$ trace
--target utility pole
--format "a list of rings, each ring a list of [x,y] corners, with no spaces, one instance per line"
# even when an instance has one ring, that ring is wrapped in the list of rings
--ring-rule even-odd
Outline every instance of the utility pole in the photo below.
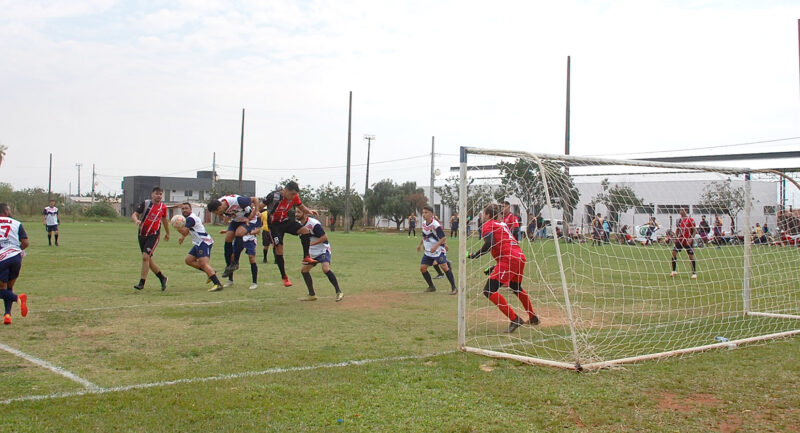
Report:
[[[243,162],[243,146],[244,134],[245,114],[245,110],[243,107],[242,112],[242,123],[241,130],[240,153],[239,179],[238,177],[239,184],[238,187],[239,194],[243,194],[242,187]]]
[[[434,154],[435,144],[435,138],[436,137],[432,136],[431,151],[431,160],[430,183],[430,190],[429,194],[430,194],[431,207],[434,208],[434,212],[435,214],[434,187],[435,178],[434,167],[434,160],[435,152]]]
[[[92,175],[91,196],[91,203],[92,207],[94,205],[95,197],[95,179],[96,175],[95,168],[95,164],[93,164],[92,167]]]
[[[349,225],[350,217],[350,179],[351,157],[351,134],[352,112],[352,92],[350,90],[349,95],[348,131],[347,144],[347,163],[346,174],[345,197],[344,228],[344,233],[349,233],[350,223]]]
[[[376,139],[375,135],[365,134],[364,137],[368,142],[368,149],[366,170],[365,191],[363,203],[364,224],[365,228],[368,224],[368,217],[367,212],[366,201],[369,185],[369,173],[370,155],[371,141]]]
[[[566,106],[565,137],[565,155],[570,155],[570,85],[571,63],[571,57],[568,55],[567,60]],[[570,232],[570,225],[572,221],[572,210],[567,206],[564,213],[564,236],[568,236]],[[569,166],[565,165],[565,174],[569,179]]]
[[[51,187],[52,185],[52,153],[50,153],[49,158],[49,169],[48,190],[48,200],[52,199],[52,191]]]
[[[82,163],[76,163],[76,165],[78,172],[77,192],[77,196],[80,197],[80,182],[81,176],[80,174]]]
[[[209,198],[209,200],[215,198],[216,191],[215,189],[216,175],[215,152],[213,152],[212,161],[212,168],[211,185],[211,189],[210,194],[213,196]]]

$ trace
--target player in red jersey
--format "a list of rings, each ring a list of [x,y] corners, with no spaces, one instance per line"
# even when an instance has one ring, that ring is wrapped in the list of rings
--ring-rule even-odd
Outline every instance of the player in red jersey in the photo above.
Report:
[[[514,239],[519,239],[519,229],[520,225],[519,220],[516,215],[511,212],[511,205],[509,201],[505,201],[503,205],[502,213],[503,213],[502,221],[504,222],[511,232]]]
[[[528,324],[535,325],[539,324],[539,319],[532,307],[528,293],[521,286],[526,258],[513,235],[506,224],[499,222],[497,218],[501,212],[500,206],[496,204],[490,204],[484,208],[482,218],[485,222],[482,227],[481,232],[484,243],[479,251],[469,254],[468,258],[473,259],[479,257],[487,252],[491,252],[492,257],[496,260],[496,265],[486,271],[490,274],[483,291],[484,295],[496,305],[511,321],[506,332],[510,333],[515,331],[518,327],[525,323],[524,319],[518,316],[502,295],[498,291],[501,284],[506,285],[516,294],[529,316]]]
[[[139,243],[142,256],[141,278],[138,284],[132,286],[138,290],[142,290],[149,270],[152,270],[160,280],[162,292],[166,289],[167,279],[153,260],[153,253],[158,244],[160,236],[160,229],[163,223],[165,234],[164,240],[169,241],[170,234],[167,218],[167,206],[162,202],[163,194],[163,190],[157,186],[151,191],[151,199],[142,201],[132,215],[131,218],[138,227]]]
[[[691,262],[692,272],[691,279],[696,279],[696,264],[694,256],[693,244],[696,231],[695,223],[693,219],[687,215],[687,210],[681,207],[680,211],[681,219],[678,221],[677,234],[674,241],[674,246],[672,252],[672,258],[671,262],[672,270],[669,277],[673,277],[677,275],[676,269],[677,257],[678,252],[685,248]]]

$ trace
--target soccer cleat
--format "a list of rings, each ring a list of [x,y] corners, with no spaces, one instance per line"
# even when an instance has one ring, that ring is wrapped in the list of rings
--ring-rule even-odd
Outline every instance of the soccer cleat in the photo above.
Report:
[[[338,302],[343,300],[343,294],[344,293],[340,292],[336,294],[335,301]]]
[[[8,325],[9,325],[12,323],[11,316],[10,314],[4,314],[3,319],[3,324]]]
[[[27,295],[23,293],[24,294],[19,294],[18,299],[18,300],[20,307],[21,315],[22,317],[26,317],[28,313],[27,300]]]
[[[440,279],[444,278],[444,274],[439,274],[436,276],[432,278],[434,279]]]
[[[318,298],[314,295],[308,295],[306,296],[297,300],[301,301],[316,301]]]
[[[531,317],[530,318],[528,324],[534,326],[534,325],[538,325],[540,322],[540,321],[537,315],[535,314]]]
[[[693,279],[697,279],[697,275],[693,273],[690,278]]]
[[[252,283],[249,287],[250,290],[253,290],[258,288],[258,284],[256,283]]]
[[[215,292],[223,290],[223,288],[221,285],[215,284],[209,289],[208,288],[208,292]]]
[[[511,321],[507,330],[506,329],[506,333],[513,333],[518,328],[525,323],[523,319],[518,316],[513,320]]]
[[[672,271],[669,276],[671,277],[675,277],[677,274],[677,272],[676,271]]]
[[[166,287],[167,289],[167,283],[168,279],[165,275],[160,281],[161,283],[161,291],[165,291]]]
[[[231,276],[232,274],[232,273],[229,269],[229,267],[226,267],[223,272],[222,274],[222,278],[227,278]]]
[[[318,261],[314,259],[309,256],[307,256],[303,259],[302,263],[303,265],[314,264],[318,263]]]
[[[212,281],[211,277],[208,277],[206,281],[206,284],[208,284],[212,282]]]
[[[133,285],[133,288],[137,290],[142,290],[144,287],[144,285],[140,284],[135,284],[137,285]]]
[[[286,287],[291,287],[292,285],[291,281],[289,280],[288,276],[282,278],[283,284]]]
[[[232,287],[234,285],[234,281],[228,280],[222,286],[222,287],[227,288]]]
[[[450,295],[456,295],[458,294],[458,290],[456,289],[452,289],[450,293]]]
[[[436,288],[432,286],[427,288],[426,288],[424,292],[435,292],[436,290]]]

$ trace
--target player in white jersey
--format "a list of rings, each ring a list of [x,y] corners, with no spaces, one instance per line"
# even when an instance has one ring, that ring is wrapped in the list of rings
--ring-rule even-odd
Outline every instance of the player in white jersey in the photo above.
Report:
[[[251,270],[252,283],[248,288],[252,290],[258,287],[257,279],[258,273],[258,267],[256,263],[256,243],[257,235],[262,232],[263,225],[263,221],[260,213],[257,213],[255,217],[249,221],[247,234],[242,237],[244,250],[248,257]],[[223,287],[230,287],[233,283],[233,271],[228,276],[229,280]],[[259,207],[263,209],[263,204],[259,202]]]
[[[247,226],[249,221],[258,214],[258,200],[254,197],[248,197],[237,195],[228,195],[210,201],[207,206],[209,211],[230,220],[229,225],[225,234],[224,254],[226,267],[222,277],[227,277],[239,267],[238,263],[241,252],[243,248],[243,242],[241,238],[247,233]]]
[[[441,225],[434,217],[433,208],[429,206],[424,206],[422,212],[423,220],[421,225],[422,231],[422,237],[416,251],[421,251],[424,245],[424,252],[420,267],[420,271],[428,286],[425,291],[433,293],[436,289],[427,268],[435,263],[439,265],[445,273],[451,285],[451,295],[457,294],[454,277],[446,257],[445,250],[446,235]]]
[[[202,271],[208,276],[208,280],[214,284],[209,291],[217,291],[223,289],[214,269],[209,264],[211,251],[214,241],[205,228],[199,217],[192,212],[192,208],[190,203],[184,202],[181,206],[182,215],[186,218],[186,222],[184,227],[176,228],[182,235],[177,242],[181,245],[186,237],[190,235],[193,246],[185,258],[185,263],[189,266]]]
[[[304,227],[309,230],[311,234],[309,248],[309,255],[316,262],[304,264],[301,269],[301,273],[307,286],[309,296],[299,299],[303,301],[313,301],[317,299],[313,285],[313,280],[310,274],[310,270],[318,263],[322,264],[322,269],[325,274],[334,288],[336,293],[335,300],[338,302],[343,299],[343,294],[340,289],[337,278],[330,267],[331,257],[331,251],[327,235],[322,227],[321,223],[316,219],[311,217],[299,207],[296,207],[295,214],[298,222]]]
[[[27,294],[15,294],[12,290],[20,272],[24,251],[29,245],[28,237],[21,223],[12,218],[9,206],[5,203],[0,203],[0,296],[3,300],[5,309],[2,322],[7,325],[11,324],[11,308],[14,302],[19,302],[22,317],[28,316]]]
[[[48,245],[52,246],[52,235],[55,235],[55,245],[59,246],[58,240],[59,236],[58,227],[59,223],[58,214],[58,209],[55,205],[55,200],[51,199],[48,207],[45,207],[42,213],[43,217],[43,223],[46,229],[48,237]]]

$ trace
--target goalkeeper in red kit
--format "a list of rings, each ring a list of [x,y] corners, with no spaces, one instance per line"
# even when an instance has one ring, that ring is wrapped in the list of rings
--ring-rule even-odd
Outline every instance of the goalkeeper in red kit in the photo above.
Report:
[[[532,307],[529,295],[521,286],[526,258],[509,228],[505,223],[497,221],[497,217],[501,214],[501,207],[496,204],[489,204],[484,208],[482,217],[485,222],[482,227],[481,232],[484,243],[479,251],[469,254],[468,258],[474,259],[490,251],[496,262],[496,266],[490,268],[491,272],[482,293],[497,306],[501,312],[507,316],[511,322],[506,332],[511,333],[526,322],[518,316],[498,290],[501,285],[507,285],[517,296],[524,307],[529,317],[528,323],[532,325],[539,325],[539,319]]]
[[[672,270],[669,277],[673,277],[677,275],[676,269],[677,259],[677,255],[680,250],[685,249],[690,260],[692,270],[691,279],[696,279],[696,264],[694,256],[693,244],[696,231],[695,223],[693,219],[687,215],[687,210],[681,207],[680,212],[681,218],[678,223],[677,232],[674,242],[674,246],[672,252],[671,266]]]

